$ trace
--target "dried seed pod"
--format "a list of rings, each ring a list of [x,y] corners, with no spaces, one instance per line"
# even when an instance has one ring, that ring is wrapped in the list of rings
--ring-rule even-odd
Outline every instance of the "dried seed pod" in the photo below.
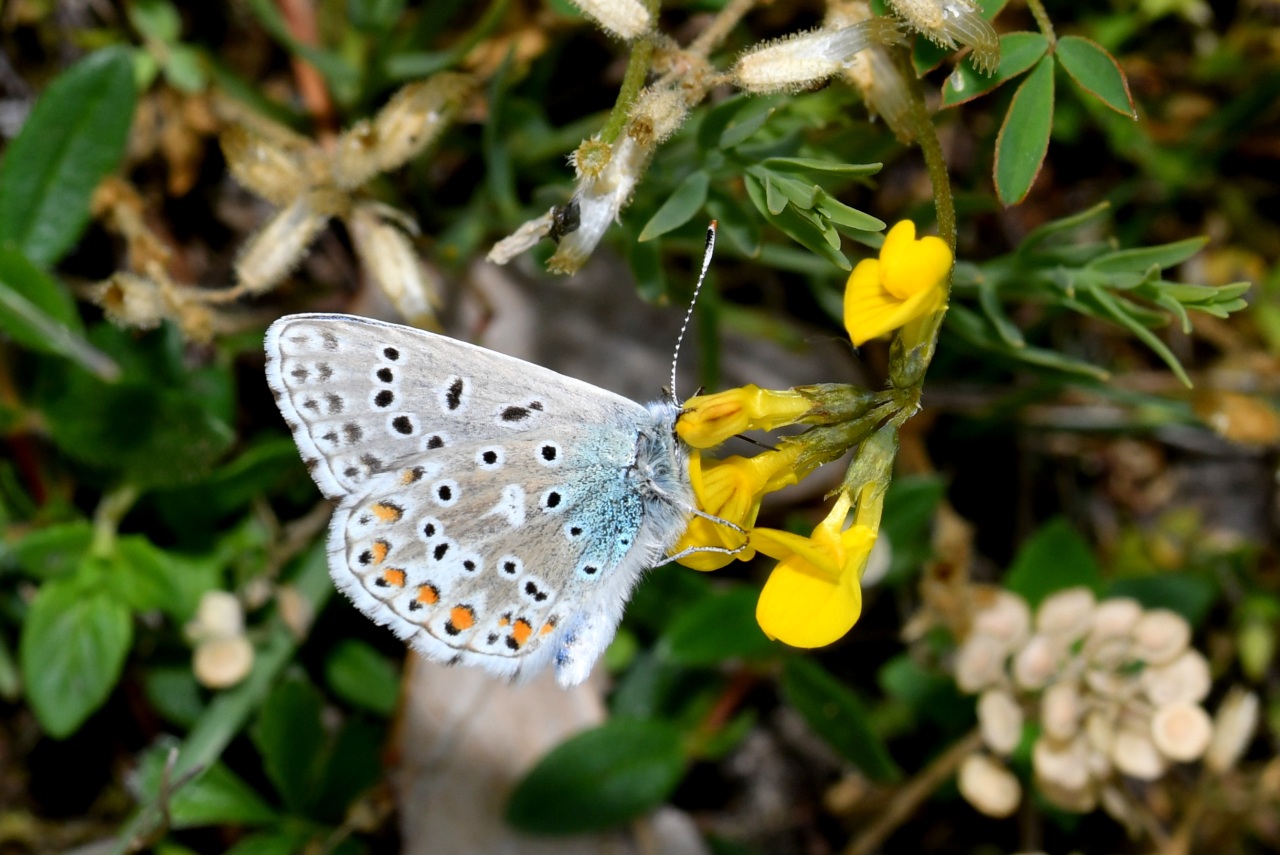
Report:
[[[1041,721],[1045,734],[1055,741],[1067,741],[1079,732],[1084,706],[1075,681],[1062,681],[1049,686],[1041,697]]]
[[[1146,667],[1141,673],[1139,679],[1145,694],[1157,708],[1178,702],[1199,703],[1207,696],[1211,687],[1211,679],[1208,662],[1197,650],[1185,650],[1171,661],[1163,665]]]
[[[193,673],[199,683],[211,689],[224,689],[236,685],[247,676],[252,667],[254,656],[253,646],[243,634],[229,637],[208,638],[198,643],[193,658]]]
[[[558,206],[550,209],[541,216],[525,222],[513,233],[495,243],[486,257],[488,261],[501,265],[505,265],[517,256],[527,251],[537,244],[542,238],[550,236],[556,221]]]
[[[635,39],[649,31],[653,26],[653,18],[647,6],[640,0],[572,0],[573,4],[579,8],[583,14],[607,31],[625,40]]]
[[[1093,622],[1093,612],[1096,600],[1092,591],[1084,587],[1076,587],[1056,592],[1041,603],[1036,613],[1036,628],[1038,633],[1054,637],[1068,644],[1075,642],[1087,633]]]
[[[652,148],[642,146],[631,136],[623,134],[613,146],[608,164],[595,179],[581,178],[571,204],[577,206],[579,227],[562,238],[557,251],[548,261],[548,270],[559,273],[574,273],[584,264],[620,211],[630,199],[633,189],[646,168],[652,153]]]
[[[248,294],[260,294],[268,291],[288,275],[301,260],[313,240],[329,219],[330,214],[320,212],[315,203],[315,194],[308,193],[298,197],[276,214],[245,246],[235,264],[235,269],[239,285]]]
[[[435,311],[441,303],[440,282],[424,265],[407,236],[396,226],[385,221],[376,205],[357,205],[346,220],[358,256],[366,270],[403,317],[415,326],[433,326],[437,323]]]
[[[109,320],[118,325],[140,329],[152,329],[170,316],[164,297],[156,283],[147,277],[121,271],[115,273],[105,281],[91,286],[89,293],[90,299],[101,307]]]
[[[990,604],[978,610],[974,616],[971,632],[992,638],[1001,643],[1006,651],[1012,651],[1021,647],[1030,635],[1031,614],[1026,602],[1023,598],[1007,591],[1001,590],[996,592],[994,599]]]
[[[958,788],[965,799],[978,810],[989,816],[1001,818],[1011,815],[1021,800],[1021,786],[1016,777],[997,761],[983,754],[972,754],[962,762],[958,775]]]
[[[373,119],[359,122],[341,136],[335,149],[331,165],[333,178],[339,187],[350,189],[363,185],[375,174],[397,168],[421,152],[434,141],[450,122],[473,86],[473,79],[467,75],[446,73],[434,75],[426,80],[409,84],[400,89]]]
[[[739,57],[732,70],[735,84],[746,91],[760,94],[785,91],[797,91],[816,84],[841,71],[853,56],[871,45],[901,43],[902,37],[895,23],[886,18],[872,18],[840,29],[821,29],[796,34],[750,48]]]
[[[1166,757],[1177,762],[1189,762],[1200,758],[1209,746],[1213,735],[1213,723],[1203,708],[1194,703],[1178,702],[1159,708],[1153,716],[1151,723],[1151,738],[1157,749]]]
[[[1120,727],[1116,732],[1111,752],[1111,758],[1117,770],[1123,774],[1140,780],[1151,781],[1155,780],[1163,774],[1167,766],[1167,762],[1156,746],[1151,736],[1150,727],[1140,728],[1132,723]]]
[[[1191,633],[1189,624],[1183,617],[1167,609],[1154,609],[1145,613],[1133,628],[1134,650],[1135,657],[1148,664],[1158,665],[1169,662],[1186,648],[1190,640]]]
[[[1032,636],[1013,659],[1013,676],[1016,683],[1024,689],[1035,690],[1044,687],[1058,672],[1065,650],[1059,641],[1046,635],[1037,634]]]
[[[1224,699],[1215,717],[1212,740],[1205,755],[1205,765],[1215,773],[1222,774],[1235,767],[1251,741],[1258,725],[1260,703],[1257,695],[1238,687],[1233,687]]]
[[[306,191],[316,178],[308,167],[309,150],[301,147],[291,147],[279,140],[269,140],[240,125],[231,125],[222,132],[219,139],[229,170],[236,181],[255,194],[279,206],[285,205]]]
[[[1002,689],[989,689],[980,696],[977,705],[977,715],[983,740],[988,747],[999,755],[1007,756],[1016,748],[1021,739],[1024,720],[1022,709],[1009,691]]]
[[[973,634],[960,647],[957,652],[954,665],[956,682],[961,691],[971,694],[976,693],[989,686],[999,683],[1004,677],[1007,654],[1001,643],[987,636]]]

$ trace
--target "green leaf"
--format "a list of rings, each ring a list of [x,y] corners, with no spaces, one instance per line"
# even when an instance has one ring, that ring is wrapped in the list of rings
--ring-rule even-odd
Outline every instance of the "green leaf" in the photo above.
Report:
[[[324,762],[317,781],[318,786],[313,808],[310,814],[315,819],[336,825],[342,822],[356,799],[376,783],[383,776],[382,751],[386,735],[386,724],[361,718],[354,718],[345,722],[333,740],[332,747],[324,753]]]
[[[1019,362],[1103,381],[1109,379],[1110,375],[1105,369],[1054,350],[1029,346],[1011,348],[997,335],[984,317],[953,301],[946,316],[946,330],[955,334],[973,347],[999,355],[1015,363]]]
[[[275,822],[278,818],[276,811],[251,787],[222,763],[217,762],[198,778],[189,782],[173,791],[169,805],[169,814],[174,829],[227,824],[254,826]],[[144,754],[138,769],[139,784],[144,790],[150,792],[158,789],[169,749],[166,743]]]
[[[642,298],[650,302],[655,302],[666,295],[666,280],[660,250],[660,242],[627,241],[628,251],[627,258],[634,278],[637,291]]]
[[[1145,273],[1153,267],[1164,269],[1177,265],[1198,253],[1208,242],[1208,236],[1201,236],[1152,247],[1146,247],[1110,252],[1091,261],[1087,266],[1091,270],[1103,273]]]
[[[1038,175],[1048,148],[1054,107],[1054,59],[1047,55],[1037,63],[1034,69],[1018,87],[997,137],[994,174],[994,180],[1000,200],[1006,206],[1015,205],[1024,199]]]
[[[92,53],[64,72],[44,92],[20,131],[8,148],[0,168],[0,243],[13,245],[39,266],[51,266],[75,243],[90,218],[89,199],[102,178],[114,169],[123,155],[136,101],[132,50],[112,46]]]
[[[1079,36],[1067,35],[1058,39],[1055,50],[1058,61],[1080,88],[1117,112],[1136,120],[1137,116],[1125,74],[1115,59],[1102,47],[1094,42]]]
[[[337,89],[349,89],[359,84],[359,72],[340,54],[304,43],[293,36],[282,14],[270,0],[248,0],[248,7],[267,31],[291,51],[314,66]]]
[[[806,174],[814,172],[847,176],[869,176],[881,171],[883,163],[856,164],[807,158],[785,157],[769,157],[760,164],[765,170]]]
[[[1046,524],[1023,544],[1005,577],[1004,584],[1011,591],[1024,597],[1033,609],[1050,594],[1063,589],[1081,586],[1097,591],[1101,583],[1101,572],[1095,557],[1087,542],[1071,526],[1065,519],[1059,518]]]
[[[1180,362],[1166,344],[1134,317],[1134,313],[1142,309],[1127,301],[1123,303],[1104,289],[1095,287],[1088,289],[1087,294],[1094,299],[1111,318],[1129,330],[1159,356],[1187,388],[1191,388],[1193,384]]]
[[[166,43],[177,42],[181,32],[181,16],[173,5],[165,0],[136,0],[127,7],[127,13],[130,22],[144,37]]]
[[[978,283],[979,304],[986,319],[1005,344],[1011,348],[1021,348],[1025,346],[1026,342],[1021,332],[1013,322],[1004,312],[995,283],[990,280],[985,280]]]
[[[973,65],[971,57],[966,57],[946,80],[942,92],[942,107],[950,107],[969,102],[1020,75],[1042,58],[1048,50],[1048,41],[1042,34],[1030,32],[1015,32],[1000,36],[1000,61],[995,73],[990,76],[978,71]]]
[[[313,839],[315,832],[300,826],[287,826],[277,830],[246,835],[225,851],[223,855],[293,855],[309,851],[313,848],[323,848],[323,844]]]
[[[390,29],[399,19],[405,8],[405,0],[348,0],[347,8],[351,23],[363,32],[376,33]]]
[[[959,693],[954,681],[948,676],[924,668],[908,653],[902,653],[889,660],[878,672],[877,680],[885,695],[907,709],[917,719],[934,723],[948,733],[962,733],[970,727],[975,718],[973,701]]]
[[[789,207],[779,215],[770,214],[764,184],[752,174],[747,174],[743,177],[748,194],[756,208],[770,222],[798,243],[845,271],[851,270],[852,266],[842,254],[830,246],[820,230],[811,222]]]
[[[853,692],[811,659],[795,657],[786,662],[781,685],[787,700],[805,719],[817,734],[872,780],[883,783],[895,781],[901,777],[901,771],[872,727],[861,703]]]
[[[298,676],[282,681],[268,696],[250,733],[262,757],[265,770],[286,804],[294,811],[303,812],[311,805],[322,762],[326,739],[321,717],[323,699],[312,685]]]
[[[107,356],[87,342],[82,335],[83,329],[73,301],[61,283],[30,262],[20,251],[9,247],[0,247],[0,330],[20,345],[37,351],[59,355],[69,359],[105,380],[115,380],[119,374],[119,367]]]
[[[756,621],[755,614],[759,591],[752,587],[738,586],[728,592],[711,596],[682,611],[662,638],[659,647],[660,654],[678,664],[690,667],[713,666],[730,659],[758,659],[777,655],[782,649],[764,634]]]
[[[941,477],[932,475],[897,477],[893,479],[885,496],[881,530],[892,546],[890,567],[886,577],[887,583],[903,582],[915,575],[932,552],[932,544],[928,535],[935,512],[946,492],[946,483]]]
[[[718,147],[723,150],[734,148],[747,140],[762,128],[776,108],[778,103],[775,99],[762,98],[758,99],[747,99],[747,104],[730,115],[727,123],[718,138]]]
[[[710,176],[704,171],[699,170],[692,173],[677,187],[644,226],[638,238],[642,243],[681,227],[696,215],[706,202]]]
[[[73,578],[49,582],[43,585],[30,606],[22,631],[19,654],[23,678],[32,709],[44,730],[57,739],[69,736],[107,699],[118,680],[132,641],[132,625],[127,607],[106,594]]]
[[[1169,572],[1148,576],[1123,577],[1115,580],[1106,588],[1106,597],[1133,597],[1146,608],[1166,608],[1181,614],[1194,628],[1201,625],[1218,598],[1218,586],[1211,576],[1187,572]]]
[[[147,700],[160,715],[170,722],[188,730],[198,720],[205,707],[201,688],[195,679],[190,663],[185,665],[153,667],[146,672],[143,685]]]
[[[137,612],[162,611],[176,621],[183,621],[193,616],[195,604],[184,595],[184,589],[178,576],[188,569],[189,564],[179,562],[140,534],[118,537],[108,572],[112,575],[107,584],[119,600],[128,604]]]
[[[750,212],[750,208],[713,187],[710,192],[706,205],[708,212],[718,223],[718,230],[734,248],[746,258],[755,258],[759,256],[761,249],[760,231],[758,221]]]
[[[93,538],[93,527],[88,521],[79,520],[73,522],[58,524],[34,530],[24,536],[13,545],[10,555],[21,570],[34,578],[45,580],[63,577],[71,573],[87,553]]]
[[[815,210],[832,223],[856,231],[879,232],[886,228],[887,224],[877,218],[842,203],[832,197],[820,188],[816,194]]]
[[[399,694],[399,680],[398,669],[391,661],[364,642],[349,639],[341,642],[328,654],[325,663],[325,680],[335,694],[355,707],[389,717],[394,713]]]
[[[518,783],[507,804],[506,820],[520,830],[541,834],[571,834],[608,828],[635,818],[665,802],[682,778],[685,762],[680,732],[664,721],[616,719],[577,735],[552,750]]]

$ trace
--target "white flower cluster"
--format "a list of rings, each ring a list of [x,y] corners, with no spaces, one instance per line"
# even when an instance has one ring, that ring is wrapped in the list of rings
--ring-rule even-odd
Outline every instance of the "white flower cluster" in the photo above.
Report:
[[[1191,629],[1184,618],[1166,609],[1145,609],[1133,599],[1117,598],[1098,601],[1087,588],[1071,588],[1044,599],[1033,617],[1025,600],[1004,590],[975,614],[971,631],[957,652],[953,667],[958,687],[978,696],[978,718],[986,753],[973,754],[962,765],[959,778],[960,791],[976,808],[992,816],[1008,816],[1022,798],[1018,779],[995,758],[1009,755],[1020,743],[1027,718],[1037,719],[1040,730],[1031,753],[1037,787],[1050,802],[1068,811],[1089,812],[1100,806],[1124,822],[1131,814],[1119,776],[1154,782],[1174,764],[1202,760],[1219,773],[1233,766],[1245,748],[1257,722],[1257,699],[1242,692],[1227,699],[1215,725],[1201,705],[1212,685],[1206,657],[1190,647]]]
[[[195,645],[193,660],[193,671],[197,681],[208,688],[223,689],[236,685],[248,675],[254,660],[254,647],[245,635],[244,612],[241,602],[234,594],[220,590],[209,590],[202,595],[195,617],[186,627],[186,635]]]

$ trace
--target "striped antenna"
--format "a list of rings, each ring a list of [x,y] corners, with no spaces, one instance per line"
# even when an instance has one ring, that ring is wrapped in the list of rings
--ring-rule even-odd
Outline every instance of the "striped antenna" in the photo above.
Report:
[[[715,244],[717,228],[717,222],[713,219],[708,226],[705,240],[704,253],[700,272],[691,301],[682,325],[674,350],[671,374],[671,383],[670,387],[672,400],[678,403],[680,400],[676,392],[676,371],[679,353],[683,340],[712,259]]]

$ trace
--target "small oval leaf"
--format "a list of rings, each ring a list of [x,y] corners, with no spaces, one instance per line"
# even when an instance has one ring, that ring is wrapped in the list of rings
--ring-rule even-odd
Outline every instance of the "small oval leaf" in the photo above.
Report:
[[[1058,61],[1079,87],[1115,111],[1136,120],[1137,116],[1126,76],[1115,59],[1104,48],[1092,41],[1078,36],[1065,36],[1058,40],[1055,51]]]
[[[1052,123],[1054,103],[1054,61],[1050,55],[1039,60],[1035,68],[1019,86],[998,135],[995,158],[994,179],[1000,201],[1007,206],[1016,205],[1024,199],[1038,175],[1047,151]]]
[[[684,180],[657,210],[642,230],[638,240],[644,242],[660,236],[681,227],[696,215],[706,202],[710,178],[705,171],[695,171]]]
[[[1015,32],[1000,36],[1000,61],[996,72],[990,76],[977,72],[968,56],[944,82],[942,94],[942,107],[949,107],[966,103],[1020,75],[1042,58],[1048,49],[1048,41],[1042,34],[1030,32]]]

